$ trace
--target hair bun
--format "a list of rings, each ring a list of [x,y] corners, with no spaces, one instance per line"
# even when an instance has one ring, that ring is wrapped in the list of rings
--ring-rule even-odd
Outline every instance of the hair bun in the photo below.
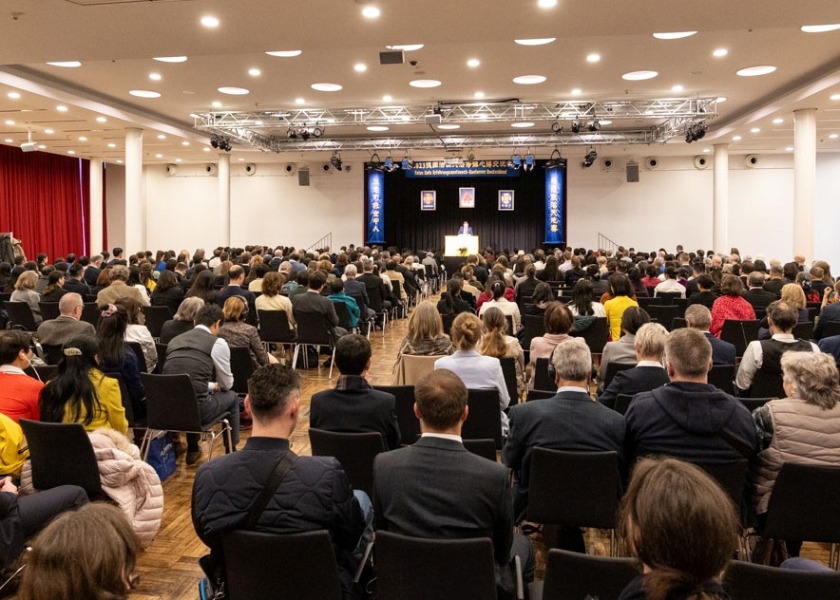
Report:
[[[73,356],[82,356],[82,352],[79,348],[72,347],[63,349],[63,355],[68,357]]]

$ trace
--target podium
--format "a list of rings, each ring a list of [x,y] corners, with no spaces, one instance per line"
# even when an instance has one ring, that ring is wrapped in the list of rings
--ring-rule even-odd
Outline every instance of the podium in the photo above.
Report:
[[[478,236],[462,234],[463,235],[453,235],[445,236],[444,256],[459,257],[465,257],[471,254],[479,254],[479,240]]]

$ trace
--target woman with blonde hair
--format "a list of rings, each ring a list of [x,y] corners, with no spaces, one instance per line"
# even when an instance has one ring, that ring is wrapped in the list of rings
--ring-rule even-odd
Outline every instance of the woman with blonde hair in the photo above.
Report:
[[[793,283],[784,285],[781,290],[781,301],[798,310],[798,322],[809,321],[809,315],[807,307],[807,302],[805,294],[801,285]]]
[[[224,321],[219,331],[219,337],[227,341],[230,347],[241,347],[248,348],[254,368],[265,366],[272,362],[277,362],[277,359],[267,353],[262,345],[257,328],[247,322],[248,310],[246,300],[240,296],[230,296],[225,302],[223,309]]]
[[[524,373],[524,352],[517,338],[507,334],[507,322],[504,314],[497,307],[490,307],[484,313],[482,320],[486,331],[482,337],[479,347],[479,352],[483,355],[498,358],[513,357],[516,371],[517,390],[520,395],[525,390]]]
[[[400,343],[398,358],[404,354],[425,356],[448,355],[454,351],[453,343],[448,336],[443,333],[442,319],[435,306],[432,302],[427,300],[420,303],[410,317],[408,324],[408,333]]]
[[[42,323],[42,317],[39,304],[41,297],[35,289],[38,279],[38,274],[34,271],[24,271],[18,278],[14,286],[14,290],[11,295],[10,302],[26,302],[31,308],[36,324]]]

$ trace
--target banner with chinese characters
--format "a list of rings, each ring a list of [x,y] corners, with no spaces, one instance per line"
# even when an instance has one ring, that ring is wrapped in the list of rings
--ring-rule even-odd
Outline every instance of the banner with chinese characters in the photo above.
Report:
[[[444,161],[415,161],[413,168],[404,171],[406,177],[410,178],[427,177],[439,178],[446,177],[519,177],[519,170],[508,166],[508,162],[504,160],[477,160],[473,161],[466,161],[461,164],[448,164]]]
[[[545,244],[550,245],[561,244],[565,242],[565,169],[555,168],[550,168],[545,170]]]
[[[381,171],[371,170],[367,172],[367,230],[366,241],[368,245],[385,243],[384,230],[384,173]]]

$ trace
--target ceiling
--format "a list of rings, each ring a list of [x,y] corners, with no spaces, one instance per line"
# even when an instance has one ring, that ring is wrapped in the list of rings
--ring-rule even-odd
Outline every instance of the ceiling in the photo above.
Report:
[[[733,153],[782,153],[793,144],[793,110],[816,107],[819,151],[840,151],[840,32],[804,33],[800,26],[840,23],[838,0],[759,0],[689,2],[670,0],[559,0],[554,8],[541,8],[536,0],[494,2],[427,0],[411,3],[394,0],[371,0],[382,12],[377,20],[362,17],[363,4],[352,0],[242,0],[3,0],[0,16],[0,143],[19,146],[29,135],[48,152],[122,161],[126,127],[144,128],[144,163],[207,162],[219,151],[209,148],[209,134],[196,130],[193,115],[217,111],[284,111],[305,109],[344,109],[476,102],[476,91],[484,94],[483,102],[517,99],[522,103],[641,101],[669,98],[721,98],[704,139],[688,146],[679,135],[656,150],[660,154],[698,154],[726,141]],[[324,139],[435,134],[425,122],[419,121],[372,134],[363,122],[325,128]],[[462,125],[456,134],[551,135],[551,121],[543,119],[525,133],[510,128],[510,121]],[[232,159],[251,162],[293,160],[297,152],[266,153],[234,142]],[[421,49],[405,53],[405,64],[379,65],[379,53],[394,44],[424,44]],[[759,77],[738,77],[739,68],[772,64],[777,70]],[[645,81],[625,81],[621,74],[641,70],[655,70],[659,76]],[[477,149],[480,158],[509,156],[513,147]],[[655,39],[654,32],[698,31],[696,35],[674,40]],[[512,78],[523,75],[543,75],[545,83],[518,86]],[[408,85],[413,79],[438,79],[440,87],[422,89]],[[548,45],[522,46],[514,39],[557,38]],[[630,119],[601,128],[643,127],[645,119]],[[340,83],[339,92],[315,91],[312,83]],[[266,55],[266,51],[301,50],[299,57],[283,58]],[[248,95],[226,95],[217,90],[224,86],[247,88]],[[612,153],[650,154],[631,145],[618,145]],[[135,89],[158,92],[160,97],[148,100],[128,94]],[[199,23],[206,14],[218,18],[220,25],[210,30]],[[571,142],[587,147],[587,139],[564,139],[563,155],[578,151],[564,146]],[[48,65],[47,61],[80,61],[77,69]],[[187,62],[163,63],[152,58],[185,55]],[[413,157],[443,157],[443,150],[423,150]],[[547,158],[551,149],[541,148],[537,158]],[[717,48],[729,51],[724,57],[712,56]],[[363,73],[353,69],[358,62],[368,66]],[[600,54],[599,62],[588,62],[589,54]],[[469,67],[468,59],[479,59],[479,66]]]

